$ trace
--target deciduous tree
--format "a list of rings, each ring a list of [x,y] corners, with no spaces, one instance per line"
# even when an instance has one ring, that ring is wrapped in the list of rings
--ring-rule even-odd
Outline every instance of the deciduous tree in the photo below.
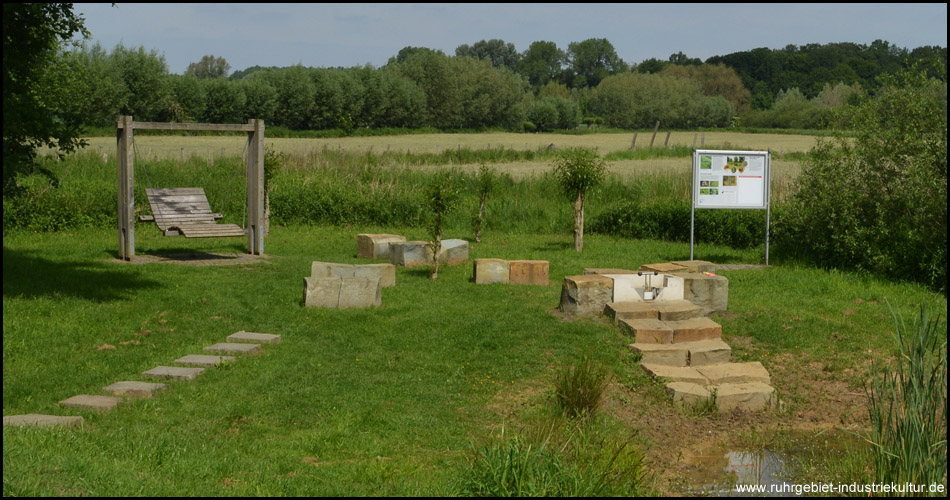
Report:
[[[565,194],[574,199],[574,245],[576,251],[581,252],[583,248],[585,196],[588,191],[603,181],[607,171],[607,164],[593,149],[585,148],[570,148],[560,153],[554,164],[554,175]]]

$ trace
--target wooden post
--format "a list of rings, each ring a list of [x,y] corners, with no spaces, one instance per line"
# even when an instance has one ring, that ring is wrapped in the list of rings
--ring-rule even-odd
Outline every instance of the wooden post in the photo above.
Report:
[[[664,147],[666,148],[669,142],[671,132],[669,129],[664,142]]]
[[[655,139],[659,126],[660,122],[661,121],[657,120],[653,133],[653,135],[651,139],[650,148],[652,148],[654,144]]]
[[[132,148],[133,130],[133,120],[131,116],[120,116],[117,128],[117,155],[118,167],[117,192],[118,216],[117,225],[119,245],[119,258],[126,261],[131,261],[135,255],[134,242],[134,169],[133,161],[134,155]]]
[[[264,121],[259,119],[250,119],[248,124],[253,126],[253,131],[248,133],[247,176],[248,180],[247,193],[247,217],[248,253],[255,255],[264,255],[264,249],[263,245],[264,237]]]
[[[695,149],[697,137],[698,137],[698,133],[694,133],[694,139],[692,144],[692,148]]]
[[[705,146],[704,145],[705,139],[705,133],[703,132],[701,136],[701,147]]]
[[[633,136],[632,142],[630,148],[631,150],[635,149],[636,139],[637,141],[638,132],[635,132]]]

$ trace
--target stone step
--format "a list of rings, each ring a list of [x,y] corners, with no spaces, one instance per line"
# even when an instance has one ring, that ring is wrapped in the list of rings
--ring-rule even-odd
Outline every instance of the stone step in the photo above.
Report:
[[[58,402],[59,405],[67,407],[80,409],[102,411],[109,411],[115,408],[122,399],[108,396],[88,395],[80,394]]]
[[[745,383],[727,383],[719,385],[716,389],[716,401],[717,409],[722,413],[735,410],[757,411],[773,407],[776,401],[775,390],[770,385],[759,382],[747,382]]]
[[[704,387],[695,383],[683,382],[669,382],[665,384],[667,392],[672,398],[675,403],[690,405],[701,403],[712,398],[712,393]]]
[[[175,363],[188,366],[203,367],[214,367],[224,362],[233,362],[237,358],[230,356],[206,355],[187,355],[174,361]]]
[[[133,398],[148,398],[157,392],[167,390],[167,384],[133,381],[122,381],[103,387],[103,391],[111,394],[115,396],[123,396]]]
[[[717,339],[721,339],[722,328],[721,325],[706,317],[698,317],[689,319],[676,321],[664,321],[665,325],[672,330],[672,343],[688,342]]]
[[[249,354],[261,350],[261,344],[240,343],[226,342],[224,343],[218,343],[205,347],[203,350],[207,352],[211,352],[221,354],[240,354],[238,355]]]
[[[193,380],[199,375],[203,373],[204,368],[175,367],[163,366],[158,366],[154,368],[142,373],[142,377],[151,378],[178,380]]]
[[[760,362],[746,362],[742,363],[725,363],[694,367],[696,370],[709,380],[711,385],[734,384],[754,382],[765,384],[770,384],[770,376],[768,372]]]
[[[640,362],[653,365],[662,365],[680,367],[684,367],[688,365],[689,353],[688,349],[679,344],[636,343],[630,345],[631,350],[641,356]]]
[[[656,319],[636,319],[632,320],[622,319],[619,322],[622,330],[634,337],[636,343],[671,344],[673,339],[673,331],[666,323]]]
[[[273,344],[280,343],[282,339],[281,335],[262,333],[240,331],[230,335],[226,338],[227,342],[245,342],[250,343]]]
[[[25,414],[23,415],[11,415],[3,417],[3,426],[20,427],[55,427],[53,426],[68,427],[81,425],[85,422],[82,416],[61,416],[38,414]]]
[[[640,365],[648,374],[654,378],[660,378],[664,379],[668,382],[685,382],[703,386],[709,386],[709,380],[693,367],[679,367],[641,363]]]
[[[610,302],[605,308],[605,314],[615,323],[621,319],[655,319],[663,321],[672,321],[689,319],[700,316],[701,309],[693,303],[683,300],[670,300],[672,301],[648,302]]]
[[[728,363],[731,358],[731,347],[720,339],[676,343],[671,345],[683,347],[689,352],[688,361],[688,365],[692,367]]]

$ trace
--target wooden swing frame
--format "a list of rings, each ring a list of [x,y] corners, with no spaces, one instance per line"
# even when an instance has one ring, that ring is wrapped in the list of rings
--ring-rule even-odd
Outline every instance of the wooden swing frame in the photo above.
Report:
[[[247,124],[211,124],[189,123],[147,122],[134,122],[131,116],[119,116],[117,123],[118,190],[118,221],[119,259],[130,262],[135,256],[134,240],[135,209],[134,196],[134,155],[132,143],[134,129],[147,130],[231,131],[247,132],[248,136],[246,168],[247,172],[247,223],[248,253],[254,255],[263,255],[264,223],[264,120],[250,119]]]

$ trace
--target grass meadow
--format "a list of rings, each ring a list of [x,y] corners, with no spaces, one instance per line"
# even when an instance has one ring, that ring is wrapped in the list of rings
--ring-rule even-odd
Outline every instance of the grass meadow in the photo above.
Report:
[[[642,264],[690,258],[689,243],[588,233],[582,254],[573,251],[570,201],[559,197],[548,175],[532,172],[510,179],[490,200],[481,243],[474,243],[470,220],[476,209],[475,197],[464,198],[444,237],[470,240],[470,258],[548,259],[549,286],[474,285],[471,264],[440,267],[438,281],[429,280],[429,268],[397,268],[397,286],[384,289],[379,309],[330,310],[303,307],[303,282],[312,261],[355,263],[357,233],[396,233],[411,239],[429,239],[414,199],[433,166],[447,166],[445,151],[422,153],[385,154],[385,138],[375,138],[372,154],[319,145],[287,154],[272,189],[293,199],[274,199],[274,219],[262,262],[207,266],[159,262],[119,263],[114,225],[115,159],[101,160],[95,147],[62,169],[57,191],[31,177],[28,204],[45,208],[36,225],[13,230],[6,214],[20,214],[5,200],[3,274],[3,414],[79,414],[87,421],[79,430],[3,428],[4,496],[243,496],[668,495],[689,492],[690,457],[711,449],[792,448],[808,460],[795,471],[798,482],[863,480],[869,478],[869,447],[860,440],[845,454],[810,453],[835,429],[861,434],[871,427],[864,388],[872,367],[891,366],[900,354],[893,314],[910,320],[925,303],[940,317],[936,329],[946,335],[947,298],[920,285],[813,267],[773,254],[768,268],[718,271],[729,279],[729,311],[714,315],[737,361],[760,361],[770,372],[781,401],[774,411],[720,415],[708,408],[679,408],[638,366],[627,335],[601,317],[572,319],[557,312],[563,278],[589,267],[634,268]],[[282,334],[282,343],[210,370],[191,382],[175,382],[151,399],[129,400],[107,414],[65,409],[56,402],[78,394],[101,394],[100,388],[193,353],[239,330]],[[151,173],[137,172],[137,188],[183,183],[206,186],[213,208],[223,207],[226,222],[240,223],[241,194],[227,195],[240,160],[200,156],[149,158],[146,139],[166,139],[180,145],[206,137],[137,137],[137,156]],[[688,186],[689,156],[626,158],[619,142],[612,163],[630,162],[631,178],[616,173],[590,201],[593,219],[609,198],[682,199]],[[175,253],[244,253],[247,243],[242,238],[194,240],[161,236],[153,224],[136,225],[136,254],[144,257]],[[580,366],[608,376],[603,401],[592,415],[572,419],[559,409],[558,383]],[[703,241],[694,257],[722,264],[762,263],[763,246],[730,246]],[[500,170],[547,166],[550,159],[525,153],[490,162]],[[772,164],[787,171],[786,197],[799,167],[791,147]],[[485,155],[459,156],[456,165],[478,165]],[[756,149],[758,145],[735,138],[736,149]],[[323,213],[334,205],[346,205],[348,213]],[[103,151],[114,157],[114,143],[104,142]],[[594,142],[601,136],[563,137]],[[65,221],[63,213],[78,213],[84,217]],[[493,135],[478,135],[478,142],[494,142]],[[312,203],[293,192],[320,198]]]

